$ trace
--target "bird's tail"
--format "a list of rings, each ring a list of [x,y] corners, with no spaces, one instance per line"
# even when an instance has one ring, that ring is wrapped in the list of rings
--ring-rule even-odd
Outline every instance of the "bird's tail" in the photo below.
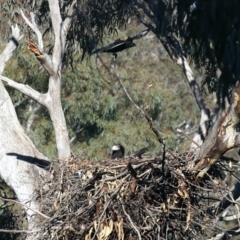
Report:
[[[134,152],[134,157],[138,157],[141,158],[142,154],[143,154],[148,151],[148,148],[146,147],[141,149],[140,150],[135,153]]]

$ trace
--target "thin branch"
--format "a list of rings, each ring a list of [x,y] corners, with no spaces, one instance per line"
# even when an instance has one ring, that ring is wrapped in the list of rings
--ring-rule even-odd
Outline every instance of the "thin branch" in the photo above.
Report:
[[[0,229],[0,232],[11,233],[25,233],[29,234],[39,232],[41,231],[41,229],[29,230],[16,230],[4,229]]]
[[[153,131],[157,137],[158,141],[164,146],[165,146],[164,140],[163,140],[158,131],[155,127],[153,123],[152,118],[145,113],[134,101],[129,94],[124,85],[121,79],[119,77],[118,80],[120,83],[125,93],[129,99],[133,104],[137,110],[139,110],[142,114],[147,120],[150,126],[150,127]]]
[[[122,203],[122,208],[124,213],[127,217],[133,229],[134,229],[138,236],[138,239],[141,240],[141,238],[142,240],[141,235],[139,231],[135,225],[134,224],[131,218],[127,212],[126,211],[123,203],[120,199],[121,205]]]
[[[180,129],[176,129],[178,130],[176,131],[184,136],[198,147],[200,148],[202,146],[200,145],[195,141],[192,139],[184,132]]]
[[[155,34],[157,34],[156,28],[150,23],[145,20],[141,15],[137,9],[132,5],[131,6],[131,7],[135,14],[143,25],[147,27],[149,29]]]
[[[4,201],[15,203],[23,206],[24,207],[29,209],[37,213],[43,217],[47,219],[50,219],[50,217],[44,214],[37,210],[32,208],[25,204],[15,200],[5,198],[1,197],[0,198],[3,202]]]
[[[146,8],[146,6],[145,5],[141,3],[136,0],[133,0],[134,3],[138,8],[143,10],[146,15],[150,20],[154,22],[155,18],[154,14],[152,14],[150,10]],[[134,4],[131,4],[131,8],[134,10],[135,14],[139,15],[138,16],[138,17],[141,16],[139,12],[133,5]]]
[[[98,232],[100,227],[101,221],[101,220],[106,212],[107,209],[112,200],[113,197],[118,194],[118,193],[122,187],[124,183],[124,181],[112,194],[109,199],[107,203],[106,203],[104,208],[99,218],[98,219],[98,225],[96,231],[95,229],[95,233],[92,239],[94,239]]]
[[[14,104],[15,109],[16,108],[20,105],[29,98],[26,96],[24,96],[24,97]]]
[[[30,13],[32,24],[29,20],[24,14],[22,10],[20,11],[23,18],[28,26],[36,33],[38,40],[38,47],[39,47],[41,52],[45,51],[44,50],[43,42],[42,37],[42,35],[40,31],[37,26],[36,22],[35,21],[35,17],[33,12],[30,12]]]

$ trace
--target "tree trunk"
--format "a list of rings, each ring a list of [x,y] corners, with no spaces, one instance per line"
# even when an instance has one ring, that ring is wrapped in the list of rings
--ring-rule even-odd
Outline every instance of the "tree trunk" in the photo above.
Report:
[[[221,110],[218,115],[216,120],[212,128],[196,156],[195,157],[195,162],[197,162],[194,168],[194,170],[199,172],[198,175],[199,178],[202,178],[212,165],[216,163],[221,156],[228,150],[232,148],[236,147],[240,145],[240,136],[239,132],[235,129],[240,121],[240,85],[238,82],[233,92],[233,96],[231,105],[225,103],[225,109]]]
[[[28,222],[28,229],[33,230],[37,225],[39,216],[34,211],[27,208],[28,205],[32,209],[38,209],[38,204],[35,200],[37,190],[39,190],[42,183],[42,179],[46,179],[50,172],[42,169],[47,166],[47,162],[43,160],[45,158],[35,147],[32,142],[25,133],[17,118],[14,107],[9,96],[1,81],[0,83],[0,110],[1,114],[0,121],[0,176],[7,184],[7,185],[13,189],[20,203],[24,204],[26,210]],[[42,168],[38,167],[40,165]]]
[[[64,114],[61,102],[61,78],[57,76],[54,77],[56,78],[50,77],[49,81],[49,85],[48,96],[47,104],[45,105],[49,112],[50,118],[51,118],[54,129],[58,156],[60,159],[64,159],[70,156],[71,152],[69,138]]]
[[[7,184],[7,185],[13,189],[19,201],[25,208],[28,221],[28,230],[35,230],[39,221],[39,215],[33,210],[38,210],[39,204],[36,200],[36,191],[39,190],[43,183],[50,175],[46,168],[49,164],[49,162],[45,160],[45,157],[37,150],[32,142],[24,132],[24,131],[18,120],[15,110],[10,97],[1,81],[0,82],[0,149],[0,176]],[[12,28],[13,32],[13,38],[0,56],[0,75],[2,74],[5,64],[10,58],[20,39],[21,39],[20,32],[17,26]],[[28,239],[34,239],[29,234]]]

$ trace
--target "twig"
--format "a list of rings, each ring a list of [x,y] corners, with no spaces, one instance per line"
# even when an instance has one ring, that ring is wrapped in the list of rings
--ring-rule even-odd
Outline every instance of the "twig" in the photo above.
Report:
[[[139,110],[142,114],[147,120],[149,124],[151,129],[152,129],[156,136],[159,142],[163,145],[164,145],[164,141],[160,135],[158,131],[155,127],[153,123],[152,118],[142,110],[143,109],[139,107],[134,101],[129,94],[124,85],[121,79],[119,77],[118,80],[120,83],[125,93],[129,99],[133,104],[137,110]]]
[[[126,211],[123,203],[121,199],[120,201],[122,205],[122,208],[124,213],[127,217],[131,225],[137,234],[138,235],[138,239],[141,240],[141,238],[142,240],[141,235],[139,231],[135,225],[134,224],[131,218],[127,212]]]
[[[28,230],[16,230],[4,229],[0,229],[0,232],[13,233],[25,233],[30,234],[31,233],[40,232],[41,230],[42,229]]]
[[[3,202],[4,201],[12,202],[18,204],[19,204],[25,207],[26,208],[27,208],[37,213],[47,219],[50,219],[50,217],[44,214],[37,210],[30,207],[25,204],[15,200],[5,198],[1,197],[0,198]]]
[[[193,143],[198,147],[200,148],[201,147],[197,142],[192,139],[185,133],[180,129],[177,129],[177,132],[183,135],[189,140]]]
[[[106,203],[103,211],[100,216],[98,220],[98,226],[92,239],[94,239],[96,235],[97,234],[100,227],[102,217],[103,217],[113,197],[119,192],[122,187],[124,183],[124,181],[113,193],[110,197],[110,198],[107,203]]]

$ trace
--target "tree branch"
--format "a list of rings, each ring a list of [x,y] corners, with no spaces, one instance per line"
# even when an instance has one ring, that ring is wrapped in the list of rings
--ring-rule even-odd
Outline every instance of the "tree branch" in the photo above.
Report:
[[[19,42],[23,37],[23,35],[20,35],[20,29],[19,29],[17,24],[11,26],[12,32],[12,36],[11,40],[5,48],[4,50],[0,56],[0,75],[2,74],[5,67],[6,62],[11,58],[13,52],[16,48],[18,46]]]
[[[35,21],[35,16],[33,12],[30,12],[30,13],[32,24],[29,20],[24,14],[22,10],[20,11],[23,18],[28,26],[36,33],[38,40],[38,46],[41,52],[45,51],[44,50],[43,42],[42,37],[42,35],[40,31],[37,26],[36,22]]]
[[[8,85],[9,86],[21,92],[27,96],[34,100],[40,104],[46,107],[46,94],[42,94],[30,87],[30,86],[19,83],[16,82],[4,76],[0,75],[0,79],[6,82]]]
[[[29,234],[39,232],[41,231],[40,227],[39,229],[31,230],[18,230],[4,229],[0,229],[0,232],[11,233],[25,233]]]
[[[21,9],[21,14],[27,25],[36,33],[38,40],[38,46],[37,46],[29,40],[28,42],[28,46],[30,50],[34,53],[36,57],[49,74],[51,76],[53,76],[55,73],[53,69],[53,65],[51,60],[49,56],[44,52],[44,47],[43,42],[42,35],[40,31],[37,26],[36,22],[35,21],[35,17],[34,13],[30,12],[32,24],[29,20],[24,14],[22,10]]]
[[[154,22],[154,19],[156,17],[152,14],[151,13],[149,10],[149,9],[146,8],[144,4],[141,3],[136,0],[133,0],[134,3],[138,8],[142,9],[149,19]],[[131,4],[131,7],[134,11],[136,15],[137,13],[138,18],[141,17],[139,18],[143,19],[140,14],[138,10],[133,6],[133,4]]]
[[[59,75],[61,71],[61,69],[62,59],[64,51],[64,42],[62,38],[61,30],[63,22],[62,23],[62,18],[60,12],[59,1],[57,0],[48,0],[50,12],[51,19],[54,33],[55,37],[54,47],[52,57],[53,64],[56,72],[58,72]]]
[[[210,117],[210,111],[206,105],[199,86],[194,78],[193,73],[185,57],[181,46],[178,40],[172,36],[165,36],[163,32],[163,36],[160,36],[157,28],[160,24],[159,19],[152,17],[155,16],[151,14],[150,10],[146,8],[145,4],[140,3],[136,0],[133,0],[131,7],[135,14],[141,22],[153,32],[159,39],[168,53],[172,60],[177,63],[177,65],[182,68],[183,72],[187,79],[193,94],[201,112],[201,117],[198,132],[195,134],[193,142],[191,145],[192,148],[196,148],[195,142],[201,145],[207,134]],[[133,4],[134,3],[139,8],[143,10],[147,17],[154,23],[155,23],[156,27],[154,27],[151,23],[147,22],[141,15],[140,13]]]
[[[135,14],[138,18],[142,24],[152,31],[153,33],[157,35],[157,33],[156,29],[152,24],[148,22],[143,18],[139,12],[133,5],[132,3],[131,6],[131,7]]]
[[[15,200],[5,198],[1,197],[0,198],[3,202],[4,201],[15,203],[23,206],[26,208],[27,208],[37,213],[43,217],[47,219],[50,219],[50,217],[44,214],[37,210],[32,208],[25,204]]]
[[[137,234],[138,235],[138,239],[141,240],[141,238],[142,240],[141,235],[137,227],[136,227],[128,213],[126,212],[124,204],[120,199],[121,205],[122,203],[122,208],[124,213],[128,219],[132,227]]]
[[[66,38],[67,34],[71,24],[72,18],[74,11],[74,7],[76,3],[76,0],[74,0],[72,3],[67,15],[67,16],[62,25],[62,29],[61,34],[62,42],[63,46],[65,46]]]
[[[190,66],[184,55],[182,48],[177,38],[176,38],[172,36],[168,36],[166,37],[159,37],[160,40],[166,50],[173,61],[179,66],[180,66],[183,71],[183,72],[187,79],[190,87],[201,112],[201,116],[199,125],[199,129],[197,133],[196,133],[194,137],[194,141],[198,143],[198,145],[202,145],[204,139],[206,138],[209,126],[210,115],[210,111],[206,104],[201,92],[200,88],[194,76]],[[191,146],[192,148],[196,148],[197,146],[193,143]]]
[[[121,79],[119,77],[118,79],[124,91],[128,98],[132,103],[135,107],[135,108],[139,110],[144,117],[145,115],[145,117],[147,120],[149,124],[151,129],[152,129],[156,136],[158,140],[163,146],[165,149],[165,144],[163,139],[160,135],[158,131],[155,127],[153,123],[152,118],[141,109],[134,101],[129,94],[124,85]]]

